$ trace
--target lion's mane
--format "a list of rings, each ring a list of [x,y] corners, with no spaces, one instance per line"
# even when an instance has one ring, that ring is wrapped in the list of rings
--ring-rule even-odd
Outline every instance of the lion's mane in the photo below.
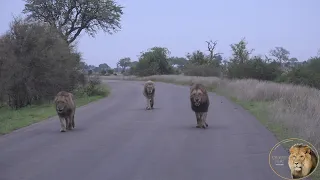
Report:
[[[208,110],[210,103],[208,95],[206,88],[202,84],[198,83],[193,83],[195,84],[191,84],[190,90],[190,94],[191,108],[194,112],[208,112]],[[194,98],[193,93],[195,92],[199,92],[199,89],[201,92],[201,101],[199,106],[196,106],[194,102]]]
[[[149,80],[144,84],[144,87],[143,94],[146,98],[150,98],[155,96],[155,86],[153,81]],[[150,95],[147,91],[147,87],[152,87],[152,89],[153,89],[151,94]]]

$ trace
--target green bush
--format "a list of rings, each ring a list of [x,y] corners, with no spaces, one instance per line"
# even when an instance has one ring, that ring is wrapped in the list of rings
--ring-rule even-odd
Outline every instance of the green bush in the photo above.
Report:
[[[109,91],[109,90],[107,87],[107,86],[101,84],[101,80],[98,75],[97,77],[96,75],[94,76],[89,76],[88,81],[88,82],[85,86],[81,86],[76,89],[73,93],[78,97],[93,96],[100,96],[104,97],[108,95]]]
[[[109,92],[107,90],[105,86],[101,85],[96,85],[98,86],[86,86],[84,90],[84,93],[85,91],[86,95],[91,96],[103,96],[103,97],[107,96]]]
[[[103,69],[103,70],[100,71],[101,76],[102,75],[106,75],[107,73],[107,71]]]
[[[281,69],[280,64],[275,62],[268,63],[259,57],[255,57],[251,59],[242,63],[230,63],[227,70],[227,75],[229,78],[246,79],[250,78],[254,79],[263,80],[273,81],[274,80],[279,76],[280,76],[282,72]]]
[[[107,72],[109,74],[114,74],[114,70],[112,69],[108,69]]]
[[[320,89],[320,58],[312,58],[305,63],[292,68],[291,70],[286,73],[282,74],[276,81],[281,82],[303,85]]]

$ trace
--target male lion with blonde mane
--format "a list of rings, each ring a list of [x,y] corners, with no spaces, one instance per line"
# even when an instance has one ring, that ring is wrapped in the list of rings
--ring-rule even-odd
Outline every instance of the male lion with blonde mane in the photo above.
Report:
[[[147,100],[147,105],[146,109],[148,110],[153,109],[154,102],[155,90],[155,85],[153,81],[149,80],[144,84],[143,94],[144,96]]]
[[[55,103],[56,111],[59,117],[61,126],[60,132],[65,132],[66,130],[70,130],[75,127],[74,117],[75,113],[76,106],[74,100],[73,94],[68,92],[62,91],[61,91],[55,96],[54,103]]]
[[[288,164],[291,171],[291,178],[293,179],[297,179],[305,177],[314,171],[317,165],[318,161],[318,159],[313,150],[307,145],[300,144],[296,144],[291,147],[289,151],[290,153],[288,160]]]
[[[197,128],[201,128],[201,127],[205,129],[208,125],[206,121],[207,115],[208,110],[210,103],[207,91],[205,87],[201,84],[197,83],[192,83],[190,89],[190,94],[191,108],[195,113],[197,121]]]

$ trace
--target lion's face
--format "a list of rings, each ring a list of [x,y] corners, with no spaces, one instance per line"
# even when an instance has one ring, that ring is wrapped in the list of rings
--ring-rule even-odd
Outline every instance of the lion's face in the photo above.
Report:
[[[190,95],[191,100],[195,106],[199,106],[201,103],[203,99],[205,94],[204,93],[201,89],[195,89],[191,91],[191,97]]]
[[[154,89],[154,86],[151,84],[147,84],[146,86],[146,90],[148,94],[152,94]]]
[[[55,98],[55,100],[56,110],[58,114],[62,114],[66,112],[70,106],[73,106],[69,103],[72,103],[73,99],[72,101],[72,95],[70,93],[64,92],[60,92],[60,94],[59,92]]]
[[[311,161],[310,148],[308,147],[291,147],[290,150],[289,161],[289,165],[290,169],[295,171],[298,172],[302,171],[306,163],[310,163]]]
[[[67,106],[67,104],[65,100],[63,99],[58,99],[56,102],[56,111],[59,113],[63,113]]]

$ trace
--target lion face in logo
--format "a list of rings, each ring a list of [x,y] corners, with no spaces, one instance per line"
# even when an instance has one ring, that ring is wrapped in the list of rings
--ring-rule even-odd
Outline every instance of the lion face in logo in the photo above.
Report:
[[[300,151],[297,151],[293,153],[290,158],[291,158],[291,162],[292,168],[296,171],[301,171],[304,164],[306,160],[306,158],[309,159],[308,155],[307,154]]]
[[[296,144],[291,147],[289,151],[290,153],[288,163],[293,178],[300,178],[304,177],[308,175],[315,169],[317,162],[317,158],[315,154],[309,146],[300,144]]]

